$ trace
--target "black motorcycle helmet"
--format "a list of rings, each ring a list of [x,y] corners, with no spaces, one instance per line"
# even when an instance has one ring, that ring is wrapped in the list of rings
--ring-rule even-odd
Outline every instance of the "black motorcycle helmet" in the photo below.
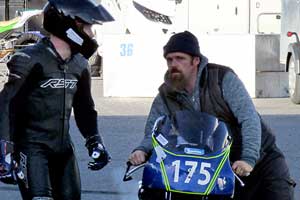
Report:
[[[48,0],[48,2],[44,8],[44,17],[43,26],[45,30],[67,42],[71,48],[72,54],[81,53],[84,57],[88,59],[96,50],[98,46],[96,41],[88,36],[83,30],[84,29],[76,24],[79,22],[85,24],[101,24],[107,22],[114,21],[113,17],[109,13],[103,6],[97,4],[91,0]]]

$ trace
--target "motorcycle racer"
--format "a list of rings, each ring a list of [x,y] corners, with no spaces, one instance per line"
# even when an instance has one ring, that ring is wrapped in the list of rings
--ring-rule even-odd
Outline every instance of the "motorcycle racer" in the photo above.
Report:
[[[50,37],[42,39],[38,44],[24,49],[15,53],[7,64],[9,71],[9,78],[0,94],[0,180],[6,183],[18,183],[23,199],[48,199],[70,199],[75,200],[81,198],[81,189],[79,171],[74,152],[74,148],[69,133],[69,121],[73,107],[76,123],[81,133],[86,140],[86,145],[89,155],[94,159],[88,165],[91,170],[100,170],[109,162],[110,157],[104,145],[97,128],[97,114],[91,94],[91,82],[87,59],[92,55],[97,48],[91,29],[92,24],[100,24],[114,19],[103,6],[97,5],[91,0],[49,0],[44,9],[44,19],[43,26],[50,33]]]

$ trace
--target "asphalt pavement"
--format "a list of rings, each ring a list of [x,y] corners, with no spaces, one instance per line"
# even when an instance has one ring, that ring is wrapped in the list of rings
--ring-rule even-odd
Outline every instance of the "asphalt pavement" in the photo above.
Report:
[[[137,174],[131,182],[121,182],[125,171],[125,163],[132,149],[139,143],[143,136],[143,131],[145,123],[153,98],[103,98],[102,80],[98,79],[93,79],[92,83],[93,94],[98,112],[99,129],[104,139],[106,145],[112,156],[112,162],[101,171],[93,172],[88,170],[87,164],[90,159],[84,146],[84,141],[76,126],[73,117],[70,122],[71,126],[71,133],[75,147],[81,173],[82,185],[82,200],[137,200],[137,188],[141,173]],[[286,156],[288,165],[292,175],[298,184],[296,188],[295,196],[295,200],[300,200],[300,153],[299,148],[300,136],[299,132],[300,128],[300,105],[294,105],[287,98],[271,99],[254,99],[255,106],[262,116],[275,132],[277,139],[277,143]],[[16,186],[11,186],[0,183],[0,200],[16,200],[21,199],[18,190]]]

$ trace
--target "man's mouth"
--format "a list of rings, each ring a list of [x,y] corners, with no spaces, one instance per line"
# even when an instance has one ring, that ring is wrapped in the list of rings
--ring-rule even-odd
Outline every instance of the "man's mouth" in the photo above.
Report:
[[[172,69],[171,72],[171,74],[178,73],[182,73],[180,71],[176,69]]]

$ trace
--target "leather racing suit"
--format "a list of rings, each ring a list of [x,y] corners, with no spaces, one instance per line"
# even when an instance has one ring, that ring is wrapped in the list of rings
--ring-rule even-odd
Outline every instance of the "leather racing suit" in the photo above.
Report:
[[[94,103],[91,94],[91,81],[88,66],[88,62],[79,54],[73,55],[68,61],[63,61],[56,51],[49,39],[45,38],[40,42],[32,47],[26,48],[15,54],[8,63],[9,73],[9,79],[0,95],[0,139],[15,142],[15,147],[16,157],[25,175],[25,180],[19,183],[20,190],[24,199],[31,199],[34,197],[48,197],[56,199],[80,199],[80,190],[81,190],[79,173],[71,139],[69,133],[69,121],[73,106],[75,119],[78,127],[82,135],[86,138],[99,135],[97,128],[97,113],[94,108]]]

